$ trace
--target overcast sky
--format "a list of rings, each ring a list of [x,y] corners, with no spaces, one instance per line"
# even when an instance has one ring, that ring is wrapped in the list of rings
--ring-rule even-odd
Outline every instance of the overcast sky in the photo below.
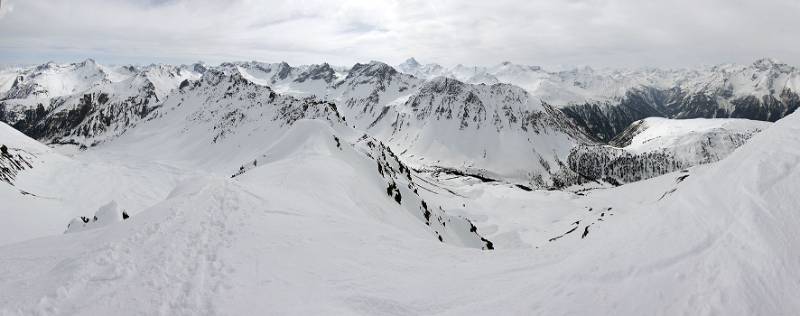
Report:
[[[105,63],[191,62],[201,60],[212,63],[228,60],[286,61],[293,64],[328,62],[347,66],[359,61],[380,60],[394,65],[413,55],[421,62],[436,62],[451,66],[457,63],[491,65],[505,60],[532,65],[589,65],[599,67],[671,66],[676,67],[732,62],[749,63],[758,58],[767,56],[800,66],[800,0],[582,0],[400,1],[356,0],[344,1],[322,0],[263,1],[245,0],[0,0],[0,63],[40,63],[48,60],[75,61],[90,57]]]

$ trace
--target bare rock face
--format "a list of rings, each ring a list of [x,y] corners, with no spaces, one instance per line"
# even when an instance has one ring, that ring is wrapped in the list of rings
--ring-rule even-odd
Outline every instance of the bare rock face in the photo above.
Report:
[[[0,181],[13,185],[16,177],[20,171],[33,168],[32,158],[35,158],[35,155],[26,151],[18,149],[9,148],[4,144],[0,144]]]

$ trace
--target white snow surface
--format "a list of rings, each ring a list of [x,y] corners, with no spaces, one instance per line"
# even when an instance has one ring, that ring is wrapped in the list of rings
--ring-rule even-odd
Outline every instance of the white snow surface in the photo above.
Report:
[[[65,233],[74,233],[78,232],[110,225],[111,224],[123,221],[123,212],[115,201],[112,201],[100,207],[94,215],[93,217],[86,217],[84,222],[84,218],[78,217],[71,220],[67,226]]]
[[[504,182],[483,183],[473,178],[436,173],[401,172],[401,161],[414,166],[442,165],[486,168],[514,175],[521,164],[530,167],[564,156],[575,140],[550,125],[525,132],[506,115],[493,120],[491,113],[544,113],[531,86],[546,90],[553,75],[535,67],[504,63],[484,73],[473,67],[456,67],[458,72],[482,80],[521,80],[530,96],[506,85],[466,85],[444,102],[419,91],[442,82],[386,73],[388,80],[355,84],[375,77],[344,76],[341,68],[322,65],[287,68],[282,64],[241,63],[223,67],[228,73],[205,75],[164,71],[96,66],[107,75],[101,85],[140,87],[143,74],[150,73],[162,106],[126,131],[82,152],[68,146],[49,148],[0,123],[0,143],[33,154],[33,167],[19,172],[13,185],[0,181],[0,315],[238,315],[261,314],[290,315],[326,314],[347,315],[565,315],[588,314],[635,315],[792,315],[800,313],[800,277],[798,195],[800,172],[800,114],[793,114],[773,124],[740,120],[643,120],[644,129],[634,137],[629,150],[666,150],[701,143],[707,138],[760,131],[721,161],[613,188],[564,191],[527,190]],[[552,98],[573,100],[596,87],[609,97],[635,75],[617,73],[624,82],[607,85],[584,70],[558,73],[565,83],[576,79],[578,90]],[[424,113],[435,108],[441,115],[466,103],[485,102],[487,112],[465,123]],[[767,60],[734,71],[745,75],[750,68],[766,69],[791,86],[793,70]],[[73,233],[63,234],[71,219],[98,211],[98,225],[76,225]],[[342,102],[337,112],[323,102],[272,94],[275,90],[299,97],[311,95]],[[667,80],[671,75],[653,71],[640,73],[649,80]],[[381,63],[360,65],[362,71],[387,71]],[[47,85],[48,97],[72,88]],[[201,78],[183,89],[171,90],[184,79]],[[481,237],[491,240],[495,250],[485,250]],[[387,195],[387,183],[396,183],[396,190]],[[122,208],[132,217],[119,221]],[[392,160],[391,146],[401,159]],[[427,219],[422,204],[433,213]]]
[[[617,100],[633,89],[648,86],[664,88],[678,87],[691,92],[728,92],[732,95],[761,95],[800,88],[800,70],[767,58],[749,65],[724,65],[688,70],[653,69],[649,68],[632,70],[579,68],[551,72],[540,67],[505,62],[489,67],[459,65],[450,69],[432,63],[424,65],[411,58],[395,69],[376,61],[347,68],[325,64],[292,66],[286,63],[236,62],[208,68],[239,75],[249,81],[285,95],[316,98],[334,102],[349,124],[365,131],[387,144],[417,168],[447,168],[542,187],[553,186],[572,147],[588,142],[578,130],[570,128],[554,128],[552,122],[567,121],[544,111],[542,102],[556,106],[586,102]],[[82,144],[87,146],[109,141],[125,133],[142,119],[144,114],[164,104],[182,81],[201,80],[201,72],[187,66],[155,65],[143,66],[104,66],[88,60],[81,63],[62,65],[50,63],[36,67],[16,69],[23,78],[21,87],[33,87],[32,92],[18,87],[7,94],[20,97],[1,101],[11,114],[10,123],[24,118],[24,111],[42,105],[51,111],[51,118],[80,108],[90,93],[96,110],[67,135],[54,135],[45,142]],[[426,96],[424,89],[441,81],[444,75],[466,83],[458,95],[435,94]],[[534,129],[520,128],[527,120],[541,116],[546,124]],[[72,94],[61,95],[65,90],[51,86],[45,82],[60,82],[71,87]],[[428,109],[424,115],[411,105],[414,100],[427,102]],[[142,105],[132,111],[119,111],[132,101]],[[481,101],[471,106],[458,106],[474,99]],[[58,102],[44,102],[54,95],[60,95]],[[99,95],[107,95],[110,100],[104,103],[99,101]],[[497,85],[502,82],[518,85],[521,90],[508,85]],[[83,73],[90,70],[96,75],[89,76]]]
[[[51,151],[51,149],[45,145],[27,136],[5,123],[0,122],[0,144],[4,144],[10,148],[15,148],[33,152],[36,153],[42,153]]]
[[[713,157],[715,161],[725,157],[751,137],[769,127],[773,123],[743,119],[671,119],[652,117],[634,123],[636,135],[631,139],[631,143],[623,148],[633,153],[641,153],[661,151],[668,151],[684,161],[694,161],[698,162],[709,156]]]
[[[547,315],[600,314],[633,315],[715,314],[738,315],[790,315],[800,313],[800,283],[799,236],[794,229],[800,224],[795,207],[800,201],[796,193],[800,172],[800,116],[793,114],[769,127],[721,162],[693,168],[682,182],[672,174],[611,189],[589,191],[579,195],[567,192],[525,191],[507,185],[479,183],[461,177],[437,179],[415,174],[423,198],[453,214],[458,212],[476,220],[478,232],[498,242],[494,252],[437,242],[425,227],[386,196],[382,187],[369,184],[377,178],[352,157],[357,151],[341,151],[327,135],[340,135],[344,146],[350,146],[358,135],[304,120],[281,133],[287,137],[247,138],[245,132],[230,134],[227,142],[262,139],[261,147],[241,155],[267,153],[264,162],[235,179],[228,176],[236,151],[222,151],[223,145],[208,144],[206,154],[196,151],[190,156],[161,153],[163,146],[148,151],[132,145],[147,138],[127,134],[116,141],[68,158],[105,165],[110,169],[130,168],[131,173],[118,175],[119,182],[90,183],[103,177],[71,178],[68,184],[38,182],[42,189],[80,184],[84,186],[149,189],[160,192],[129,220],[74,234],[58,235],[0,246],[0,311],[7,315],[49,314],[80,315],[115,314],[331,314],[410,315],[414,314]],[[88,166],[65,173],[75,165],[49,163],[50,172],[76,177],[100,166]],[[166,165],[176,170],[171,173],[196,176],[158,185]],[[20,175],[20,186],[33,185],[40,176],[31,172]],[[92,195],[104,195],[104,205],[112,194],[91,193],[80,196],[62,195],[63,203]],[[193,137],[161,137],[175,148]],[[23,206],[31,202],[15,197],[5,197]],[[140,156],[151,156],[149,163],[136,163]]]

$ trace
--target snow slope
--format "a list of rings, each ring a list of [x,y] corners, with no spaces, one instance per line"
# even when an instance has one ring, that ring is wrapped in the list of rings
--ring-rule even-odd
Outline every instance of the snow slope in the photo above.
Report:
[[[773,123],[741,119],[689,119],[679,120],[653,117],[635,123],[630,132],[634,136],[629,140],[624,141],[620,138],[628,138],[624,135],[611,143],[617,145],[622,145],[625,149],[637,153],[662,150],[669,150],[678,155],[701,155],[696,151],[699,142],[715,143],[702,149],[709,150],[715,150],[720,151],[713,155],[713,161],[719,160],[741,145],[736,139],[747,140],[753,135],[769,127]],[[701,157],[696,160],[702,161],[705,157]]]
[[[98,65],[92,61],[67,65],[48,64],[20,71],[24,75],[13,94],[20,97],[0,101],[0,119],[44,142],[92,146],[115,139],[137,125],[152,112],[164,105],[170,96],[179,97],[178,87],[200,81],[203,72],[234,74],[255,85],[268,87],[277,94],[333,103],[346,122],[386,143],[418,170],[447,170],[538,187],[563,187],[582,180],[567,167],[572,147],[594,143],[593,137],[608,141],[638,119],[655,115],[690,117],[734,116],[773,120],[791,112],[799,99],[793,97],[797,72],[794,67],[764,59],[750,65],[722,65],[706,69],[686,70],[641,69],[635,70],[597,70],[586,67],[554,72],[537,67],[506,62],[490,67],[457,66],[449,69],[433,64],[423,65],[412,59],[399,66],[400,71],[377,61],[345,68],[323,64],[295,66],[284,63],[236,62],[213,66],[200,65],[184,66],[157,65],[112,67]],[[63,90],[44,84],[60,80],[74,88]],[[35,86],[49,91],[72,91],[65,95],[25,90]],[[557,108],[566,104],[587,105],[587,109]],[[497,82],[513,83],[521,88]]]
[[[747,142],[752,136],[769,127],[772,123],[768,122],[740,119],[669,119],[653,117],[635,122],[627,129],[611,141],[611,145],[583,145],[574,147],[570,154],[569,162],[572,169],[584,176],[594,179],[607,181],[616,184],[633,182],[701,164],[719,161]]]
[[[67,152],[70,148],[50,148],[24,135],[5,124],[0,123],[0,145],[7,145],[12,156],[23,168],[14,172],[10,182],[0,181],[0,209],[3,219],[0,223],[0,245],[62,233],[71,219],[80,216],[91,217],[99,207],[113,200],[118,201],[121,209],[134,214],[162,200],[179,179],[192,176],[199,171],[182,169],[148,159],[138,159],[128,154],[90,151],[76,155]],[[3,155],[0,159],[0,167],[14,167],[7,164],[8,158]],[[21,162],[18,157],[22,157],[26,162]]]
[[[25,69],[18,75],[17,79],[1,99],[20,99],[33,98],[42,99],[68,95],[78,93],[104,81],[110,80],[101,66],[91,59],[88,59],[82,62],[63,65],[56,64],[52,62],[35,67],[31,69]]]
[[[353,216],[371,218],[382,223],[410,231],[419,236],[429,235],[433,238],[448,244],[481,249],[492,249],[492,243],[482,238],[467,219],[447,214],[435,204],[421,198],[411,170],[400,162],[392,152],[381,143],[365,134],[360,134],[343,126],[316,120],[300,120],[293,124],[287,133],[264,153],[253,168],[238,174],[236,178],[247,183],[256,183],[255,190],[281,185],[285,190],[312,191],[317,203],[345,210],[364,212]]]
[[[51,151],[51,149],[37,141],[25,135],[7,124],[0,122],[0,143],[14,149],[19,149],[36,153],[41,153]]]
[[[562,166],[571,148],[589,140],[556,110],[542,103],[520,88],[506,84],[484,85],[474,85],[442,77],[438,77],[423,84],[418,91],[402,103],[394,106],[395,113],[385,115],[388,119],[367,130],[390,144],[407,162],[420,169],[451,169],[492,179],[511,180],[537,187],[559,186],[560,182],[569,182],[569,178],[561,172],[568,172]]]
[[[333,68],[327,64],[293,67],[285,63],[267,64],[253,62],[224,64],[220,70],[210,70],[200,82],[218,82],[215,73],[240,78],[235,80],[249,83],[248,89],[263,90],[268,89],[282,98],[290,96],[308,103],[327,103],[336,107],[336,112],[351,126],[363,130],[389,146],[417,169],[426,170],[448,169],[499,179],[511,179],[534,186],[557,186],[561,183],[572,181],[568,171],[562,168],[572,145],[587,141],[586,137],[562,115],[556,110],[543,104],[520,88],[501,84],[489,86],[468,84],[453,79],[439,78],[425,82],[402,73],[383,63],[373,62],[353,66],[344,77],[339,77]],[[253,124],[262,117],[275,117],[264,101],[240,93],[230,99],[240,99],[234,106],[240,110],[216,110],[218,103],[227,104],[229,91],[217,90],[206,92],[203,98],[191,99],[191,103],[200,104],[212,115],[225,112],[231,122],[219,122],[215,128],[221,137],[226,131],[224,124],[243,125]],[[186,102],[176,100],[185,98],[180,89],[163,102],[164,110]],[[184,116],[176,115],[176,120],[183,120],[186,115],[195,120],[205,114],[182,112]],[[268,124],[260,124],[257,129],[264,131],[273,128]],[[246,113],[254,110],[267,111],[263,113]],[[194,89],[194,84],[188,82],[186,87]]]
[[[326,64],[294,67],[282,64],[238,63],[203,69],[197,81],[156,71],[163,80],[144,80],[141,70],[99,68],[113,79],[86,89],[92,113],[62,122],[77,122],[75,131],[96,131],[75,139],[106,139],[81,152],[72,147],[49,148],[0,123],[0,142],[10,149],[0,160],[4,167],[23,152],[31,167],[14,169],[13,181],[0,182],[0,315],[193,314],[260,314],[479,315],[673,314],[792,315],[800,313],[800,302],[794,297],[800,288],[800,236],[796,235],[800,156],[800,115],[795,113],[773,124],[740,120],[684,120],[644,119],[615,141],[621,148],[602,146],[616,154],[591,156],[602,165],[627,153],[616,170],[632,175],[628,158],[644,155],[647,180],[591,190],[579,185],[563,191],[532,190],[531,185],[557,180],[564,155],[584,140],[556,109],[524,90],[507,84],[479,85],[440,77],[424,80],[397,72],[383,63],[358,64],[346,74]],[[108,111],[128,98],[100,97],[103,86],[145,97],[158,105],[134,117]],[[509,63],[492,68],[494,78],[520,77],[536,85],[543,70]],[[563,75],[584,90],[600,86],[586,70]],[[72,218],[94,214],[104,217],[96,224],[73,226],[63,235]],[[97,126],[122,126],[124,133],[108,134]],[[486,174],[521,182],[484,182]],[[774,63],[752,66],[789,74]],[[677,158],[709,163],[688,168]],[[531,170],[550,174],[552,178],[537,180]],[[119,222],[120,209],[132,216]],[[157,86],[179,85],[170,92]],[[70,100],[75,94],[51,99]],[[113,115],[115,124],[103,123]]]
[[[757,135],[727,158],[710,167],[703,173],[691,176],[657,208],[648,209],[626,219],[623,224],[631,231],[616,230],[607,242],[630,241],[631,235],[640,237],[613,256],[601,256],[607,265],[622,267],[614,271],[608,271],[605,275],[628,272],[631,276],[626,282],[607,289],[611,293],[658,285],[658,290],[638,294],[642,307],[625,309],[634,312],[647,310],[646,306],[661,306],[663,313],[724,314],[796,314],[800,304],[791,293],[799,291],[797,249],[800,239],[794,232],[798,219],[794,206],[798,203],[798,195],[790,193],[798,187],[797,177],[800,173],[799,129],[800,116],[793,114]]]
[[[66,143],[90,146],[118,136],[159,105],[164,98],[184,80],[199,80],[203,66],[196,64],[191,66],[151,65],[142,67],[128,66],[103,66],[90,59],[83,62],[64,65],[49,63],[35,67],[11,69],[15,79],[6,92],[0,95],[0,120],[9,124],[35,138],[48,143]],[[6,77],[5,72],[0,76],[0,84],[4,86]]]
[[[675,314],[788,315],[800,312],[800,304],[793,296],[800,288],[796,253],[800,240],[794,230],[799,220],[795,213],[800,160],[799,117],[793,114],[762,133],[721,162],[692,169],[684,179],[672,184],[674,191],[660,199],[651,194],[655,187],[662,188],[678,175],[672,174],[646,182],[571,197],[577,199],[594,199],[630,205],[623,211],[606,217],[587,211],[599,224],[592,224],[583,239],[573,233],[537,248],[486,251],[449,246],[396,224],[362,214],[376,210],[370,204],[347,199],[357,197],[359,177],[348,179],[349,169],[333,161],[348,161],[326,155],[339,149],[318,134],[291,154],[259,166],[236,178],[202,177],[180,184],[163,201],[124,222],[84,232],[46,238],[0,247],[0,305],[6,314],[249,314],[255,311],[271,314],[509,314]],[[623,203],[633,195],[637,201]]]

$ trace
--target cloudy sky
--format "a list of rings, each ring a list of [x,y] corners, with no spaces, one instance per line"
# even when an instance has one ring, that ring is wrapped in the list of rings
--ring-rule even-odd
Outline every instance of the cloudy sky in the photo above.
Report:
[[[453,65],[458,63],[488,65],[506,60],[533,65],[581,65],[621,67],[652,66],[688,66],[729,62],[749,63],[758,58],[767,56],[800,66],[800,43],[796,35],[800,29],[800,1],[796,0],[496,0],[487,1],[293,0],[289,1],[223,0],[0,0],[0,64],[37,63],[49,60],[74,61],[91,57],[106,63],[191,62],[201,60],[212,63],[228,60],[286,61],[295,64],[328,62],[345,66],[360,61],[379,60],[395,64],[413,55],[420,61]]]

